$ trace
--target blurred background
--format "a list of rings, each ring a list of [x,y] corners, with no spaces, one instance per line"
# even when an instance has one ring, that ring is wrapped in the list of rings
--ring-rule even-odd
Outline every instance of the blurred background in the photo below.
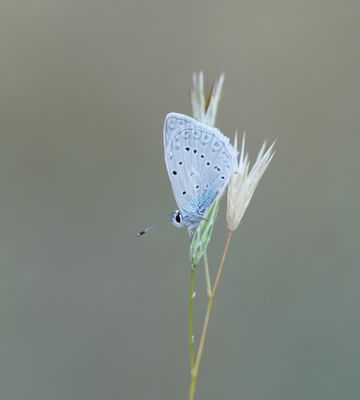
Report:
[[[0,397],[7,400],[186,399],[189,385],[188,350],[188,233],[166,224],[139,240],[135,232],[176,207],[163,161],[162,128],[164,116],[171,111],[190,114],[191,73],[202,68],[209,85],[224,70],[227,76],[216,125],[231,138],[236,130],[247,132],[249,156],[253,161],[263,140],[278,138],[277,151],[234,238],[215,303],[198,384],[197,399],[328,399],[359,399],[360,327],[359,211],[360,81],[360,2],[354,1],[167,1],[135,2],[129,1],[55,0],[1,1],[0,12]],[[213,272],[223,246],[226,229],[224,200],[209,253]],[[198,333],[206,300],[201,266],[197,275],[196,324]]]

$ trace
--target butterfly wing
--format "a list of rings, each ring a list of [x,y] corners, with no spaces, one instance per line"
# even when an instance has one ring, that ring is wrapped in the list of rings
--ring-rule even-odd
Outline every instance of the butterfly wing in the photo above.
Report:
[[[236,161],[236,151],[225,136],[217,129],[204,125],[189,117],[181,114],[171,113],[166,116],[164,126],[164,145],[166,166],[176,202],[186,222],[185,216],[202,215],[218,193],[222,193],[228,182]]]

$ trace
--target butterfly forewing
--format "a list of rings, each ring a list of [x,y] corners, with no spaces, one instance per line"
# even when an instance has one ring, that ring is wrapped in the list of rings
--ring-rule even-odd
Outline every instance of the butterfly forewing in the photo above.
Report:
[[[218,193],[222,193],[234,168],[236,157],[236,153],[228,138],[223,135],[219,130],[204,125],[185,115],[171,113],[166,116],[164,127],[164,136],[165,158],[168,173],[176,201],[180,210],[186,215],[202,215]]]

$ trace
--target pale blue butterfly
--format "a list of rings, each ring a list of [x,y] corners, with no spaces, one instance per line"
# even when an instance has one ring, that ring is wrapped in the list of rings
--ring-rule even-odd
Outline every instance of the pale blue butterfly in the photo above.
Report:
[[[218,129],[207,126],[185,115],[170,112],[165,118],[163,135],[164,141],[165,161],[167,170],[178,209],[156,221],[148,228],[138,233],[140,237],[165,218],[169,217],[173,225],[177,227],[187,226],[190,235],[203,219],[207,209],[217,195],[223,193],[227,185],[236,163],[236,151],[227,137],[222,134]]]

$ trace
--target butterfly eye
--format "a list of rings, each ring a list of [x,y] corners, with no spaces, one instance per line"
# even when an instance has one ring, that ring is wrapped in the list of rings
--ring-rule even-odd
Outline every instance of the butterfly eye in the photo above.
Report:
[[[180,213],[178,213],[175,218],[175,219],[177,223],[181,223],[181,218]]]

